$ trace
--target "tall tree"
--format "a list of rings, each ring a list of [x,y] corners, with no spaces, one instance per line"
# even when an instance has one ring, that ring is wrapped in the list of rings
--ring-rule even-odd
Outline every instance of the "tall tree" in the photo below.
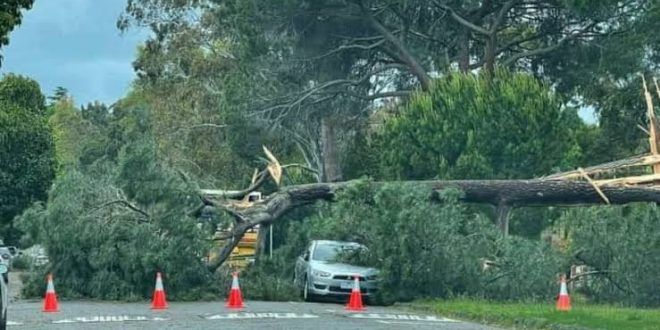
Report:
[[[14,229],[13,219],[34,202],[45,200],[54,174],[53,142],[45,113],[44,97],[41,93],[39,86],[35,81],[24,77],[13,75],[7,75],[0,82],[0,226],[0,233],[7,243],[16,243],[21,234]]]
[[[622,73],[639,72],[648,67],[647,58],[654,53],[653,33],[637,33],[647,24],[654,25],[652,18],[657,9],[653,0],[608,1],[537,0],[531,1],[503,0],[461,1],[445,0],[423,1],[364,0],[226,1],[200,0],[175,1],[169,0],[129,0],[125,16],[119,23],[123,29],[135,23],[150,27],[155,33],[151,49],[173,44],[186,31],[194,31],[204,37],[201,46],[222,42],[231,44],[228,55],[237,60],[255,92],[246,100],[249,116],[287,133],[296,143],[310,166],[318,169],[321,177],[341,177],[341,173],[325,175],[325,169],[339,169],[332,157],[355,128],[352,124],[382,103],[382,99],[404,98],[415,88],[429,89],[433,77],[451,75],[457,69],[464,71],[481,68],[491,72],[497,65],[529,72],[548,80],[573,98],[566,98],[593,104],[593,99],[586,97],[591,86],[625,77]],[[168,60],[175,67],[180,64],[174,57]],[[210,51],[211,58],[227,55]]]
[[[564,165],[565,158],[575,142],[571,140],[573,130],[581,125],[574,108],[562,108],[559,97],[530,74],[496,70],[492,81],[483,74],[477,75],[469,74],[436,80],[428,93],[418,93],[391,118],[387,120],[377,140],[382,149],[375,152],[381,156],[382,167],[387,179],[425,179],[435,177],[442,179],[501,179],[530,178],[549,174],[564,167],[571,169],[579,164]]]
[[[15,27],[21,23],[22,15],[22,10],[26,10],[32,7],[34,0],[3,0],[0,4],[0,48],[8,44],[9,42],[9,34]],[[2,54],[0,54],[0,66],[2,61]]]

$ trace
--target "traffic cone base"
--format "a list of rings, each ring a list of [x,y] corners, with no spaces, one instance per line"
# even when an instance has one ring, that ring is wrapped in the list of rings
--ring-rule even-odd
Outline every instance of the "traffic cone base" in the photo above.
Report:
[[[161,273],[158,271],[156,278],[156,285],[153,296],[151,309],[158,310],[162,310],[167,309],[168,305],[167,304],[166,296],[162,281]]]
[[[243,301],[241,292],[238,279],[238,273],[233,273],[232,285],[227,301],[226,307],[230,309],[241,309],[245,307]]]
[[[561,278],[560,290],[560,294],[557,300],[556,309],[559,311],[570,311],[571,307],[570,297],[569,296],[567,290],[565,277],[563,275]]]
[[[60,311],[59,310],[58,302],[53,283],[52,274],[48,274],[47,287],[46,293],[44,299],[43,312],[51,313]]]
[[[359,280],[357,276],[356,275],[354,282],[354,286],[351,292],[348,303],[346,306],[346,310],[353,311],[364,311],[365,309],[363,305],[362,298],[362,296],[359,285]]]

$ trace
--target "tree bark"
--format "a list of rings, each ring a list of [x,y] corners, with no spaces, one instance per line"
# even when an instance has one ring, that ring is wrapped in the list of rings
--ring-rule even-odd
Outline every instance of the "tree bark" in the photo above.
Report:
[[[498,207],[508,207],[558,205],[597,205],[605,203],[593,186],[586,182],[558,180],[459,180],[451,181],[437,180],[435,181],[414,181],[398,182],[416,188],[426,188],[435,192],[431,197],[431,201],[439,201],[437,192],[451,187],[463,191],[460,202],[489,204]],[[227,258],[246,230],[258,224],[268,225],[280,220],[284,214],[297,207],[314,203],[319,200],[333,201],[336,193],[358,183],[360,181],[347,181],[345,182],[305,184],[287,187],[247,207],[235,207],[225,199],[217,199],[212,195],[203,196],[206,203],[226,210],[241,219],[234,228],[231,243],[222,248],[217,259],[210,262],[209,269],[215,271]],[[610,204],[624,204],[636,202],[651,202],[660,203],[660,189],[640,186],[601,186],[601,191],[608,197]],[[370,182],[371,187],[377,189],[388,182]]]
[[[496,55],[497,50],[497,35],[494,31],[488,38],[486,42],[484,54],[484,68],[487,74],[491,76],[494,72]]]
[[[265,257],[266,253],[266,243],[268,240],[269,233],[271,229],[271,225],[266,226],[262,226],[260,227],[257,235],[257,239],[255,253],[255,262],[258,263]]]
[[[509,232],[509,221],[512,208],[508,205],[499,205],[497,208],[497,222],[498,226],[502,232],[505,236],[508,236]]]
[[[337,138],[335,130],[335,123],[329,117],[323,117],[321,120],[321,142],[322,148],[323,170],[322,182],[337,182],[342,180],[342,176],[339,153],[337,149]]]
[[[467,28],[463,28],[460,33],[458,41],[459,47],[459,57],[458,59],[460,72],[464,73],[468,73],[470,64],[469,31]]]

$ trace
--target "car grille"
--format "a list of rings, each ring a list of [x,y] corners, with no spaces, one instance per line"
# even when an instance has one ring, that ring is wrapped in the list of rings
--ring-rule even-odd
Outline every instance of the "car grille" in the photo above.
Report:
[[[334,278],[332,279],[343,280],[354,280],[355,276],[345,275],[336,275],[332,277]],[[359,281],[365,281],[365,278],[361,276],[359,277]]]
[[[330,291],[344,293],[351,293],[352,291],[352,289],[344,289],[338,286],[330,286],[329,289]],[[364,294],[368,293],[369,291],[365,288],[360,288],[361,293]]]

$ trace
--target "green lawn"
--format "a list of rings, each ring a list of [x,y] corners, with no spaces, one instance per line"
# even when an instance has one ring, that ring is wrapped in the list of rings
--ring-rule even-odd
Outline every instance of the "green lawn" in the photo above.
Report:
[[[592,329],[621,330],[660,330],[660,310],[623,308],[610,306],[598,305],[573,304],[571,312],[556,312],[553,304],[521,303],[504,303],[462,299],[455,300],[437,300],[417,301],[409,305],[414,309],[419,309],[439,314],[443,316],[518,329],[541,329],[564,330]]]

